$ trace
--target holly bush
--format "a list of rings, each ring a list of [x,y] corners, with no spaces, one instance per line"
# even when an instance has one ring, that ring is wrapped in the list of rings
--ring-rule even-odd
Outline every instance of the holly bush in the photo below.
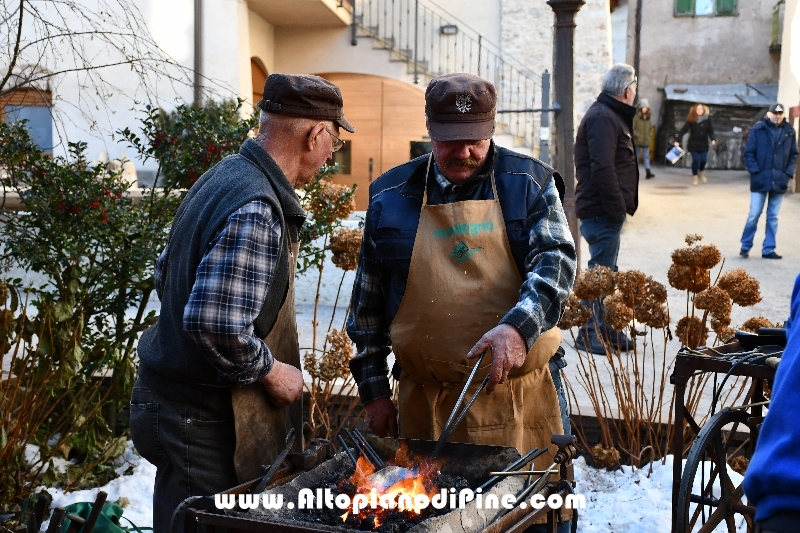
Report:
[[[116,417],[128,402],[135,379],[134,349],[137,337],[158,318],[146,309],[154,288],[154,262],[166,243],[171,222],[187,188],[212,165],[237,150],[255,125],[255,118],[242,119],[239,115],[240,102],[211,103],[201,108],[180,106],[170,114],[148,106],[138,134],[127,128],[119,132],[144,160],[153,159],[158,163],[159,187],[146,189],[135,199],[117,167],[107,164],[89,165],[85,143],[71,143],[66,157],[45,155],[30,139],[24,123],[0,124],[0,186],[19,193],[25,208],[19,211],[3,210],[0,231],[0,348],[10,371],[0,379],[0,511],[13,510],[41,483],[71,489],[102,484],[116,475],[109,460],[119,455],[126,441],[126,425]],[[2,279],[12,265],[37,274],[45,281],[38,287],[25,286],[21,280]],[[62,474],[54,468],[59,458],[73,460]],[[27,461],[24,456],[29,444],[38,445],[38,453]]]

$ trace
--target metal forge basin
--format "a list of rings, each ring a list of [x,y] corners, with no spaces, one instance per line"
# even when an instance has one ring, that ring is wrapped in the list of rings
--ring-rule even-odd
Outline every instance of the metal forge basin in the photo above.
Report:
[[[284,506],[281,510],[252,509],[245,513],[236,515],[272,526],[269,531],[324,531],[334,533],[347,533],[359,530],[346,525],[335,526],[313,521],[313,517],[308,512],[287,508],[287,502],[297,502],[300,489],[324,488],[333,474],[353,471],[352,463],[345,453],[340,453],[313,469],[300,475],[284,485],[265,491],[265,494],[283,495]],[[464,477],[473,489],[490,477],[488,472],[501,470],[521,456],[515,448],[458,443],[448,443],[439,457],[445,461],[440,470],[442,475]],[[484,531],[503,509],[478,509],[474,499],[462,509],[455,509],[423,521],[406,531],[417,533],[432,532],[470,533]],[[368,435],[367,439],[383,461],[392,459],[404,441],[408,446],[410,455],[428,457],[433,451],[436,441],[380,438]],[[483,495],[494,494],[499,498],[506,494],[517,494],[523,487],[523,478],[512,477],[502,480]]]

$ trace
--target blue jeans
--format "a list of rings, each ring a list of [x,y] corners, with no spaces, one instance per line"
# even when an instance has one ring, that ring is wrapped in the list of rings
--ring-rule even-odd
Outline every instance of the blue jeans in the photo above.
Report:
[[[617,262],[621,238],[621,233],[624,221],[615,221],[606,216],[599,216],[580,220],[580,230],[581,234],[587,242],[590,254],[588,265],[590,269],[598,265],[608,267],[614,271],[618,271]],[[611,328],[605,324],[605,310],[602,301],[589,302],[583,301],[585,305],[592,307],[595,319],[585,326],[580,327],[579,335],[592,334],[595,329],[595,321],[600,331],[611,334]]]
[[[580,232],[589,245],[590,258],[588,262],[588,269],[598,265],[606,266],[617,272],[617,261],[620,245],[621,235],[624,219],[620,221],[613,220],[606,216],[598,216],[580,220]]]
[[[691,152],[692,160],[692,174],[697,175],[699,171],[703,171],[706,165],[707,161],[708,152],[695,152]]]
[[[239,485],[233,462],[235,447],[235,431],[232,407],[228,397],[227,405],[221,401],[200,401],[189,403],[177,402],[163,397],[138,382],[134,386],[131,401],[130,427],[132,440],[138,453],[157,467],[153,501],[153,533],[170,533],[170,523],[174,510],[182,501],[190,496],[209,496]]]
[[[644,165],[646,169],[650,169],[650,157],[649,153],[650,151],[649,146],[638,146],[637,149],[637,160],[639,155],[643,153],[643,157]]]
[[[778,226],[778,214],[784,197],[784,193],[778,193],[773,191],[768,193],[764,192],[751,192],[750,209],[741,240],[741,250],[748,251],[752,248],[759,218],[763,210],[765,202],[767,202],[766,229],[766,233],[762,248],[762,254],[766,255],[774,252],[776,245],[776,237]]]

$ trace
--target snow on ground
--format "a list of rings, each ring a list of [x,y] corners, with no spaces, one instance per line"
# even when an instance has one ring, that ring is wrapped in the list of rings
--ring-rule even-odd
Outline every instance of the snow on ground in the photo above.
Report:
[[[66,493],[59,488],[45,488],[53,498],[50,508],[62,507],[79,502],[94,502],[98,492],[103,489],[108,495],[107,501],[121,504],[124,510],[123,516],[138,527],[152,527],[152,511],[153,489],[156,472],[156,467],[134,452],[132,443],[130,440],[126,450],[119,460],[120,466],[115,470],[119,474],[124,474],[102,487]],[[42,530],[46,530],[48,523],[42,525]],[[127,502],[120,502],[120,498],[126,498]],[[121,525],[129,525],[123,519]]]
[[[668,456],[663,465],[659,461],[650,465],[635,470],[628,466],[616,471],[592,468],[580,457],[575,462],[576,492],[586,497],[586,508],[580,512],[578,533],[661,533],[669,529],[671,516],[672,456]],[[113,480],[102,488],[65,493],[59,489],[46,488],[54,498],[51,507],[63,507],[72,503],[95,500],[98,490],[108,492],[108,502],[118,502],[121,496],[129,501],[124,506],[124,517],[140,527],[152,527],[152,508],[153,488],[156,467],[136,454],[130,441],[117,472],[130,472]],[[741,478],[736,472],[729,471],[733,481],[738,484]],[[739,531],[743,532],[747,529],[736,520]],[[715,531],[724,532],[724,526],[719,526]]]

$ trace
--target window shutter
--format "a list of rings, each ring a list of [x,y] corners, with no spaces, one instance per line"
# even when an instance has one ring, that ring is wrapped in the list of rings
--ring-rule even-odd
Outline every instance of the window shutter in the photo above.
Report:
[[[675,15],[694,15],[694,0],[675,0]]]
[[[735,15],[737,6],[737,0],[716,0],[716,5],[717,15],[724,16],[728,16]]]

